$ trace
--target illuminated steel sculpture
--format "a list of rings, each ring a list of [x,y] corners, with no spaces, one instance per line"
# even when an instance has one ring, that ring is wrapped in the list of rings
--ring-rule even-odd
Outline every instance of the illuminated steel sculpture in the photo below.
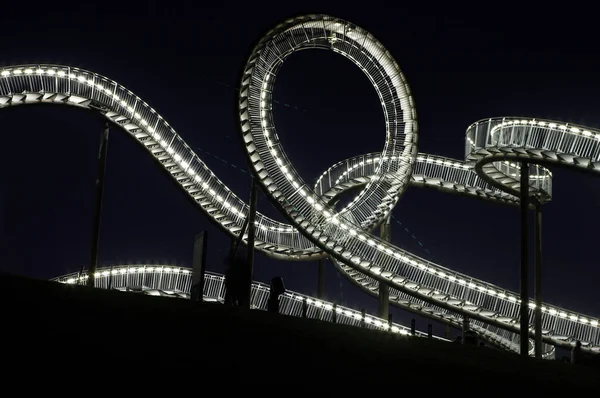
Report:
[[[383,241],[370,233],[386,219],[409,184],[435,188],[449,192],[509,204],[519,204],[519,161],[526,160],[530,165],[530,194],[543,204],[551,199],[551,174],[543,165],[558,165],[596,171],[600,168],[600,132],[584,127],[529,118],[503,118],[480,121],[467,128],[466,160],[462,161],[418,153],[416,112],[406,80],[391,54],[368,32],[346,21],[325,15],[308,15],[288,20],[272,29],[255,47],[243,72],[239,101],[241,132],[252,171],[267,195],[291,223],[278,222],[259,213],[256,217],[256,249],[272,257],[285,260],[315,260],[328,256],[342,273],[368,293],[377,295],[380,281],[390,285],[390,303],[447,323],[461,326],[463,316],[468,316],[473,328],[483,334],[494,334],[498,339],[513,343],[518,341],[519,296],[490,283],[442,267]],[[365,73],[375,88],[383,108],[386,130],[385,143],[381,153],[358,156],[336,164],[322,175],[313,189],[302,180],[284,152],[275,129],[272,112],[272,93],[277,71],[286,58],[296,51],[313,48],[331,50],[349,59]],[[118,83],[86,70],[58,65],[25,65],[0,68],[0,108],[26,104],[52,103],[70,105],[98,111],[137,140],[207,216],[231,236],[238,237],[248,214],[248,206],[219,180],[175,131],[153,108]],[[543,305],[542,324],[545,343],[569,347],[578,339],[587,351],[600,352],[600,327],[598,319],[550,305]],[[360,194],[345,208],[338,210],[330,205],[331,199],[346,189],[363,184]],[[554,349],[546,345],[546,355]],[[532,302],[529,317],[533,320]]]

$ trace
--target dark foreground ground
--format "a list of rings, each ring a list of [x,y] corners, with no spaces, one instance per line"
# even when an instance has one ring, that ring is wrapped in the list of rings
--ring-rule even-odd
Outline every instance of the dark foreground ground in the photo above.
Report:
[[[600,372],[596,369],[550,361],[524,360],[516,355],[487,348],[473,347],[416,338],[390,338],[387,334],[357,328],[254,311],[246,311],[217,304],[195,305],[189,301],[70,286],[0,274],[0,290],[2,306],[2,378],[4,382],[26,383],[33,390],[46,384],[41,380],[52,379],[54,385],[75,384],[80,377],[95,379],[99,386],[107,383],[125,385],[189,384],[190,389],[208,385],[216,394],[228,396],[228,389],[235,391],[256,384],[286,383],[294,388],[280,391],[277,395],[293,395],[300,391],[308,391],[318,396],[329,391],[391,395],[412,391],[425,395],[442,391],[469,396],[482,393],[481,387],[492,393],[515,395],[524,387],[527,391],[554,392],[574,392],[573,388],[599,392]]]

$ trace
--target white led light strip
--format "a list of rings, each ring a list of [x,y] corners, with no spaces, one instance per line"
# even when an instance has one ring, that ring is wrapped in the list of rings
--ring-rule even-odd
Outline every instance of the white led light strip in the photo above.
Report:
[[[345,21],[323,15],[310,15],[286,21],[269,32],[253,51],[243,76],[240,94],[240,115],[243,137],[254,174],[270,198],[284,213],[291,224],[280,223],[259,213],[256,217],[256,249],[272,257],[287,260],[309,260],[328,256],[334,260],[339,270],[369,293],[376,294],[379,281],[390,283],[392,304],[450,323],[459,314],[468,315],[476,327],[514,338],[517,331],[518,295],[494,285],[442,267],[380,240],[369,233],[387,217],[409,184],[418,184],[421,177],[429,187],[439,182],[449,192],[461,193],[471,188],[498,200],[503,197],[498,190],[506,191],[505,200],[514,204],[516,167],[511,166],[510,157],[527,157],[528,161],[551,158],[552,162],[595,170],[600,146],[592,129],[560,124],[555,126],[516,122],[509,118],[478,122],[467,130],[467,162],[416,153],[417,129],[415,109],[406,80],[392,57],[371,34]],[[271,112],[272,90],[278,68],[287,56],[303,48],[328,49],[343,55],[359,66],[374,85],[381,101],[386,123],[386,137],[383,152],[371,158],[371,166],[362,177],[359,168],[343,170],[328,186],[328,190],[357,178],[364,178],[364,187],[356,200],[341,212],[331,208],[325,191],[315,192],[301,179],[280,145]],[[26,65],[0,68],[0,108],[29,104],[45,103],[62,104],[96,110],[123,129],[143,146],[206,215],[227,233],[238,237],[248,213],[248,206],[221,182],[174,130],[153,108],[118,83],[92,72],[67,66],[51,65]],[[574,339],[582,340],[586,349],[600,351],[598,319],[544,304],[543,323],[546,341],[569,347]],[[549,201],[551,176],[546,169],[538,167],[531,180],[532,192]],[[514,140],[527,130],[544,146],[541,150],[534,147],[519,151]],[[494,190],[474,177],[473,168],[479,178],[499,189]],[[586,156],[573,156],[571,151],[579,151]]]

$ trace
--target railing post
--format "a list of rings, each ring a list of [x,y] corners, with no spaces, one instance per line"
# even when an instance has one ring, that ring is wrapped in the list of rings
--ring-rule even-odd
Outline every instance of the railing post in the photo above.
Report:
[[[433,330],[432,324],[428,324],[428,338],[430,338],[431,340],[432,336],[432,328]]]
[[[414,317],[411,321],[411,335],[415,336],[414,335],[416,334],[416,320]]]

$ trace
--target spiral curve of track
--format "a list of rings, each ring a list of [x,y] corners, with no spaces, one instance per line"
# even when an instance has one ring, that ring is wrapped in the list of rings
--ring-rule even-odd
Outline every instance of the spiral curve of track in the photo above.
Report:
[[[252,51],[243,73],[239,101],[241,134],[254,177],[272,202],[286,217],[290,224],[282,223],[256,213],[256,249],[272,257],[285,260],[308,260],[329,257],[340,272],[368,293],[376,295],[381,281],[390,285],[390,304],[451,324],[459,325],[463,316],[468,316],[476,330],[491,335],[518,351],[518,317],[520,304],[518,294],[428,261],[379,239],[370,233],[386,219],[409,185],[432,187],[446,192],[514,205],[519,205],[519,161],[530,162],[530,195],[542,204],[551,200],[552,174],[546,167],[555,165],[600,172],[600,132],[586,127],[532,118],[510,117],[480,120],[467,128],[464,161],[417,153],[418,128],[415,108],[407,81],[393,57],[370,33],[352,23],[326,15],[307,15],[284,21],[265,35]],[[368,77],[378,94],[385,118],[386,138],[382,152],[357,156],[335,164],[321,175],[314,187],[309,187],[294,169],[279,141],[273,120],[271,101],[278,68],[290,54],[303,49],[324,49],[341,54],[359,67]],[[239,236],[249,212],[248,205],[219,180],[177,133],[152,107],[118,83],[93,72],[62,65],[36,64],[0,67],[0,108],[29,104],[60,104],[96,110],[136,140],[209,218],[231,236]],[[600,352],[600,328],[599,319],[545,303],[542,308],[542,324],[546,355],[553,352],[552,344],[570,348],[575,340],[581,340],[586,351]],[[361,192],[349,205],[338,211],[330,203],[344,190],[361,185]],[[530,303],[530,317],[532,321],[534,306]]]

